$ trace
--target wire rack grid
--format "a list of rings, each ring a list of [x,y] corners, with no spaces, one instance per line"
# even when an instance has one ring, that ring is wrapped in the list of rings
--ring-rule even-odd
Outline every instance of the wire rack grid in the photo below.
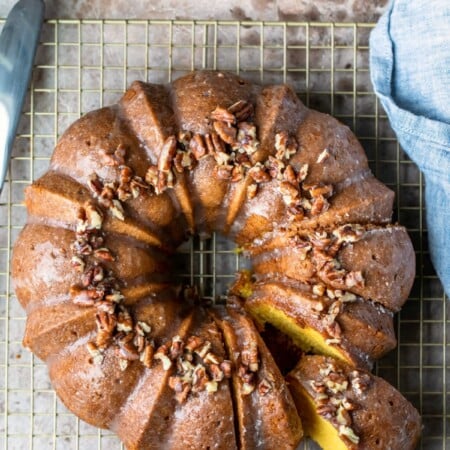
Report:
[[[400,390],[422,413],[424,428],[420,448],[429,450],[450,448],[449,395],[446,388],[450,373],[447,357],[449,321],[445,296],[429,260],[424,218],[423,179],[415,166],[401,150],[387,120],[371,89],[368,68],[368,37],[373,24],[272,22],[71,20],[49,20],[44,25],[31,86],[20,124],[11,162],[9,176],[0,198],[0,445],[4,449],[118,449],[122,446],[111,433],[95,429],[78,420],[58,401],[49,383],[45,365],[20,346],[26,319],[15,297],[10,278],[10,262],[12,246],[25,221],[24,188],[45,171],[56,141],[69,124],[87,111],[116,102],[126,87],[136,78],[156,82],[167,82],[193,69],[208,68],[234,71],[253,81],[264,83],[290,83],[307,105],[336,116],[356,133],[365,149],[375,175],[396,192],[394,219],[407,226],[416,249],[417,277],[409,300],[395,321],[399,347],[376,365],[376,371]],[[236,270],[246,263],[220,235],[209,240],[193,239],[183,247],[179,273],[190,282],[197,282],[203,294],[212,298],[224,293]],[[306,442],[300,448],[315,448],[313,444]]]

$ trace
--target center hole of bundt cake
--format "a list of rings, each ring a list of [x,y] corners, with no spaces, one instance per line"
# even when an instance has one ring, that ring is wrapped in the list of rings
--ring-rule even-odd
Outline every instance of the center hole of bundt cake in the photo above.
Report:
[[[205,239],[197,235],[190,238],[190,240],[181,245],[177,252],[175,260],[175,275],[183,285],[196,286],[200,297],[216,301],[220,301],[226,294],[235,279],[237,271],[250,268],[250,261],[241,254],[233,241],[214,232],[211,238]]]

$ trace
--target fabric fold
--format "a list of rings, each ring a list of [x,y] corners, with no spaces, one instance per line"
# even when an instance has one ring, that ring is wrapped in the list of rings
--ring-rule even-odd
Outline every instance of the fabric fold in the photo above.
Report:
[[[403,149],[425,175],[425,193],[427,225],[431,258],[437,273],[443,283],[446,293],[450,297],[450,33],[450,2],[441,0],[417,1],[396,0],[391,2],[388,9],[378,22],[370,37],[370,63],[371,79],[375,90]],[[416,36],[415,28],[421,30],[422,36]]]

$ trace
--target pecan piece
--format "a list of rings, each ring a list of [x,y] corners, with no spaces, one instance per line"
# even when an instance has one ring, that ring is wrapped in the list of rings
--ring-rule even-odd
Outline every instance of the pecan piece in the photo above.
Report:
[[[226,152],[226,147],[224,142],[214,130],[210,133],[205,135],[204,137],[208,152],[209,153],[213,154],[216,152]]]
[[[158,186],[157,185],[158,179],[158,170],[157,166],[153,165],[151,165],[147,170],[145,177],[145,182],[154,187]]]
[[[283,198],[283,200],[286,205],[291,205],[295,204],[299,196],[299,190],[294,186],[290,183],[286,181],[284,181],[280,183],[279,188],[281,194]]]
[[[99,365],[103,362],[104,356],[102,352],[97,346],[94,342],[88,342],[86,346],[87,349],[92,358],[92,362],[96,365]]]
[[[180,356],[183,352],[184,347],[184,343],[180,337],[181,336],[175,336],[172,340],[171,345],[169,351],[169,357],[173,360],[174,360]]]
[[[88,185],[89,187],[96,197],[100,195],[103,189],[103,184],[102,182],[96,173],[94,173],[89,176],[88,181]]]
[[[234,166],[231,173],[231,181],[234,182],[238,182],[242,180],[244,176],[244,169],[242,166],[238,165],[239,166]]]
[[[214,111],[212,111],[211,115],[210,115],[212,119],[216,121],[223,122],[229,125],[234,124],[236,119],[233,113],[223,107],[217,106]]]
[[[260,163],[256,163],[248,172],[251,177],[255,182],[260,183],[267,182],[271,180],[271,179],[270,175],[266,172],[265,167]]]
[[[250,200],[256,197],[258,189],[258,185],[255,183],[251,183],[247,188],[246,194],[247,198],[248,199]]]
[[[189,351],[187,352],[192,352],[204,344],[204,340],[201,338],[197,336],[193,335],[194,336],[190,336],[187,340],[187,342],[185,345],[185,350]]]
[[[147,343],[144,348],[144,349],[141,353],[140,357],[140,361],[142,362],[145,367],[150,368],[153,360],[154,352],[154,347],[151,343]]]
[[[304,189],[309,191],[310,194],[313,198],[321,196],[328,198],[333,194],[333,185],[329,184],[324,184],[320,183],[309,187],[303,186]]]
[[[272,389],[272,383],[266,379],[265,378],[259,383],[258,387],[258,391],[260,395],[264,396],[268,394]]]
[[[312,216],[316,216],[325,212],[329,209],[330,205],[326,198],[324,196],[320,195],[320,196],[314,198],[314,199],[311,206],[311,211],[310,211]]]
[[[232,362],[229,360],[223,360],[219,365],[220,369],[223,371],[225,379],[226,378],[231,378],[232,372]]]
[[[253,342],[248,345],[248,348],[246,348],[242,351],[241,355],[242,361],[243,364],[248,367],[251,372],[257,372],[259,367],[259,359],[258,350],[257,346],[255,342]]]
[[[240,122],[244,121],[250,117],[252,116],[254,109],[252,104],[244,100],[239,100],[228,108],[228,111],[233,114],[238,122]]]
[[[218,364],[210,364],[208,368],[209,371],[211,375],[211,377],[213,381],[217,381],[219,382],[223,380],[225,375],[224,374],[224,373],[220,368]]]
[[[226,143],[231,144],[235,143],[236,139],[237,132],[236,128],[230,125],[225,122],[219,121],[217,121],[213,123],[213,125],[214,129],[221,139]]]
[[[121,183],[129,183],[131,180],[133,176],[133,172],[131,168],[127,166],[123,166],[121,169],[119,177]]]
[[[283,176],[284,180],[285,180],[290,183],[294,186],[298,186],[297,176],[295,172],[293,167],[291,165],[287,165],[286,169],[284,171]]]
[[[277,159],[272,156],[269,156],[267,161],[265,162],[265,166],[266,166],[271,177],[275,179],[281,179],[285,165],[281,160]]]
[[[73,302],[81,306],[90,306],[94,305],[95,300],[90,294],[89,290],[85,289],[81,289],[80,287],[76,286],[71,286],[70,289],[70,295]]]
[[[108,248],[104,247],[94,250],[93,255],[95,258],[100,259],[104,261],[111,262],[115,260],[114,256],[113,256]]]
[[[321,163],[327,159],[330,155],[330,153],[328,149],[326,147],[319,155],[317,158],[316,162],[319,163]]]
[[[78,272],[83,273],[85,268],[85,263],[83,259],[81,257],[77,256],[72,256],[71,261],[71,266]]]
[[[199,160],[208,154],[208,153],[204,138],[203,136],[199,134],[195,134],[191,140],[189,146],[190,150],[192,154],[196,160]]]
[[[112,205],[108,208],[111,212],[112,216],[122,221],[124,221],[125,220],[123,207],[120,201],[116,199],[112,199]]]
[[[214,173],[215,177],[222,180],[226,180],[231,178],[232,170],[233,170],[233,166],[229,165],[216,165],[214,169]]]
[[[160,152],[158,160],[158,170],[164,172],[168,172],[171,168],[173,160],[176,154],[176,144],[177,142],[175,136],[169,136],[165,141]]]

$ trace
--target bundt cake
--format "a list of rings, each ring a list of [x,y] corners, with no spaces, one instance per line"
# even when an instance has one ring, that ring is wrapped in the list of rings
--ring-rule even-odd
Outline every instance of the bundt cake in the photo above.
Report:
[[[421,419],[414,407],[393,387],[383,379],[335,359],[318,355],[307,355],[302,358],[287,378],[305,429],[306,434],[318,442],[324,449],[343,450],[354,449],[377,450],[395,449],[414,450],[418,443],[421,432]]]
[[[56,146],[48,172],[26,189],[28,220],[14,247],[12,274],[17,297],[28,314],[24,344],[47,364],[54,388],[65,405],[87,423],[115,431],[128,449],[295,449],[302,435],[302,426],[288,387],[259,334],[265,323],[278,328],[304,350],[336,357],[357,368],[369,368],[373,361],[395,346],[392,316],[407,298],[414,276],[414,250],[404,228],[390,224],[394,194],[371,175],[363,149],[349,129],[329,116],[306,108],[288,86],[257,86],[227,72],[197,71],[164,86],[135,81],[117,104],[86,114],[68,128]],[[230,237],[253,263],[252,273],[242,273],[230,293],[227,306],[204,306],[189,289],[179,288],[170,267],[177,247],[191,234],[209,235],[214,231]]]

